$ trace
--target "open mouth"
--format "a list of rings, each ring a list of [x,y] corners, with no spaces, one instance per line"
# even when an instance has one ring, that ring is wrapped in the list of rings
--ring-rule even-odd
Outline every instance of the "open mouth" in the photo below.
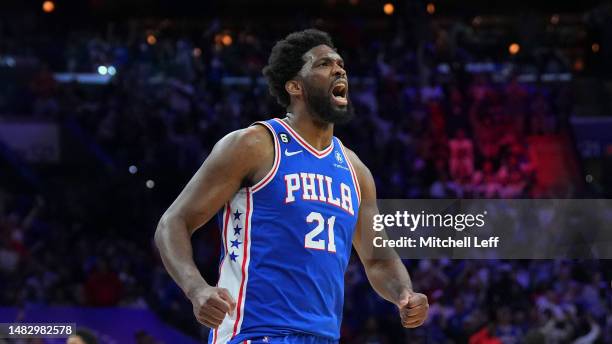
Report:
[[[347,105],[348,101],[347,98],[348,88],[347,84],[343,81],[340,81],[333,86],[331,90],[331,95],[333,100],[337,105],[341,105],[342,106]]]

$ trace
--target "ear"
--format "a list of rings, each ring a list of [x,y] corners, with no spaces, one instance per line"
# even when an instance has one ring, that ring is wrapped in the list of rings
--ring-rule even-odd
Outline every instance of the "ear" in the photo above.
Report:
[[[291,96],[301,96],[303,93],[303,88],[301,83],[297,80],[291,79],[293,80],[288,80],[285,84],[285,89],[287,93]]]

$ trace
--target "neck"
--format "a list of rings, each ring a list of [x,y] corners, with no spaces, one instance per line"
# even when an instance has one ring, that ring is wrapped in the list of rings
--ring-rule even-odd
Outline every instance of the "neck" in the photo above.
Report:
[[[312,114],[295,109],[287,113],[287,117],[285,120],[298,134],[317,150],[322,150],[326,148],[331,144],[333,135],[333,129],[334,127],[332,123],[326,123],[319,120]]]

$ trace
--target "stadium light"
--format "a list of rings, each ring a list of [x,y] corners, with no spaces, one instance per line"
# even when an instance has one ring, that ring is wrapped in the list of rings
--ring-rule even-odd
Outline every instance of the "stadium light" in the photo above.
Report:
[[[147,180],[145,184],[148,189],[153,189],[155,185],[155,182],[152,180]]]
[[[230,34],[224,34],[221,39],[222,44],[226,46],[228,46],[232,44],[233,40]]]
[[[597,43],[593,43],[591,48],[592,48],[593,53],[598,53],[600,50],[600,45]]]
[[[433,15],[435,13],[436,9],[435,4],[433,3],[428,3],[427,6],[427,13],[431,15]]]
[[[108,74],[112,76],[114,76],[116,73],[116,68],[113,66],[108,66],[107,69]]]
[[[99,66],[97,70],[100,75],[106,75],[108,72],[108,68],[106,66],[100,65],[102,66]]]
[[[394,5],[390,3],[386,3],[383,8],[384,13],[387,15],[392,15],[394,12]]]
[[[50,13],[54,11],[55,7],[55,5],[53,1],[44,1],[42,7],[43,11],[47,13]]]
[[[583,70],[584,68],[584,61],[580,58],[576,60],[573,67],[574,67],[574,70],[579,72]]]
[[[197,47],[193,49],[193,57],[198,58],[201,56],[202,52],[203,51],[199,48]]]
[[[557,14],[553,14],[555,15],[552,15],[550,20],[551,24],[556,25],[558,24],[560,20],[560,16]]]
[[[517,43],[511,43],[508,49],[511,55],[515,55],[519,53],[520,49],[520,45]]]
[[[135,174],[139,171],[138,170],[137,166],[133,165],[129,166],[129,170],[128,168],[130,174]]]
[[[155,45],[157,43],[157,39],[153,34],[149,34],[146,39],[147,43],[150,45]]]

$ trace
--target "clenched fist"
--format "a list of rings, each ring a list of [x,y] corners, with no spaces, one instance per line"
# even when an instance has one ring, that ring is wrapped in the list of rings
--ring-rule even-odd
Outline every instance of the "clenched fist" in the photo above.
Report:
[[[402,325],[407,328],[414,328],[422,325],[427,318],[429,306],[427,296],[423,294],[410,291],[404,291],[401,295],[397,305],[399,309]]]
[[[193,306],[193,311],[196,318],[200,323],[212,329],[216,329],[220,325],[227,314],[232,315],[236,306],[236,303],[227,289],[208,286],[199,289],[189,295],[189,298]]]

